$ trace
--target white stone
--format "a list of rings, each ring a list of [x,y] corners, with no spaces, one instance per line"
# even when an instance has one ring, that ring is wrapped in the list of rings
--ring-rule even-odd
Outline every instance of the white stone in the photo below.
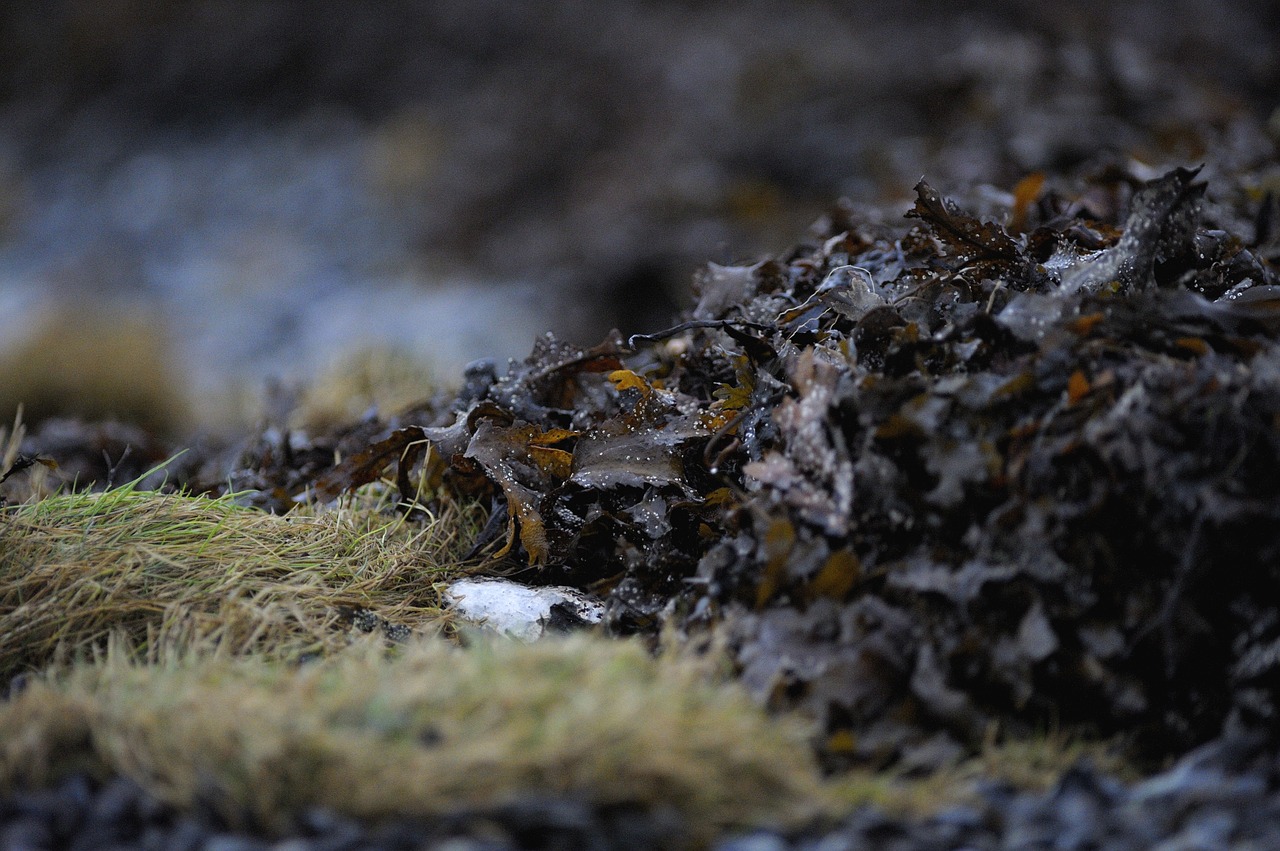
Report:
[[[454,582],[445,589],[444,599],[462,619],[525,642],[535,641],[544,634],[554,605],[563,604],[569,607],[578,618],[588,623],[599,623],[605,611],[600,601],[574,589],[561,586],[531,587],[500,578],[470,578]]]

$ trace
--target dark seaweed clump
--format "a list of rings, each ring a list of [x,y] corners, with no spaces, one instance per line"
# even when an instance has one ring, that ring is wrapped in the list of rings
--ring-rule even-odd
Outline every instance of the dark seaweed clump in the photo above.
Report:
[[[493,494],[493,519],[481,542],[496,563],[533,581],[569,582],[607,595],[615,629],[639,629],[672,617],[686,630],[727,623],[745,683],[774,706],[807,706],[826,723],[825,756],[834,763],[934,759],[988,735],[993,727],[1079,726],[1104,735],[1127,731],[1153,755],[1178,752],[1231,726],[1275,722],[1280,672],[1280,293],[1264,221],[1250,240],[1223,229],[1227,206],[1207,204],[1195,170],[1178,169],[1144,182],[1121,170],[1102,174],[1073,198],[1027,179],[1012,192],[1004,224],[968,214],[922,181],[904,224],[875,222],[846,204],[819,224],[814,243],[750,266],[710,267],[696,284],[697,305],[673,329],[585,349],[547,338],[503,375],[487,364],[471,369],[467,387],[431,425],[405,425],[320,478],[317,492],[327,497],[429,453],[455,488]]]

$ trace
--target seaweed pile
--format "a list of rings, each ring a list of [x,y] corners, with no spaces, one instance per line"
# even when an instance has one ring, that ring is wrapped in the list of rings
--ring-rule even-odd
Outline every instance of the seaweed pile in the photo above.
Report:
[[[394,470],[406,507],[414,507],[424,478],[440,499],[480,497],[493,509],[473,552],[491,569],[533,584],[571,585],[603,597],[610,630],[725,634],[745,684],[772,708],[802,708],[822,721],[820,751],[829,767],[893,764],[929,768],[994,734],[1060,727],[1127,736],[1153,759],[1180,753],[1229,729],[1275,723],[1280,689],[1280,243],[1276,199],[1243,171],[1209,197],[1196,169],[1153,174],[1130,162],[1071,180],[1032,175],[1006,193],[979,187],[966,201],[989,215],[973,215],[921,180],[915,205],[900,222],[845,202],[817,224],[811,242],[749,266],[710,266],[695,282],[696,305],[672,329],[581,347],[545,335],[524,362],[472,364],[460,391],[386,421],[370,419],[302,446],[279,434],[264,436],[227,476],[189,467],[174,479],[257,491],[259,504],[279,510],[305,498],[332,499]]]
[[[471,368],[466,387],[435,425],[404,425],[319,478],[315,492],[325,498],[370,480],[397,461],[407,496],[408,469],[428,452],[437,478],[467,493],[492,493],[494,512],[482,541],[492,561],[528,581],[576,585],[606,595],[614,629],[639,629],[671,617],[686,630],[727,623],[745,683],[772,706],[804,706],[825,721],[824,753],[833,764],[935,761],[993,731],[1062,724],[1106,735],[1128,730],[1150,755],[1178,753],[1232,725],[1275,721],[1280,682],[1280,299],[1270,196],[1261,201],[1252,240],[1227,231],[1241,219],[1231,205],[1207,203],[1195,170],[1178,169],[1145,181],[1120,168],[1101,173],[1075,195],[1046,189],[1039,174],[1015,186],[1004,224],[971,216],[922,181],[906,225],[878,223],[846,204],[819,223],[815,243],[749,266],[709,267],[696,284],[697,305],[674,329],[581,348],[547,337],[502,376],[488,363]]]

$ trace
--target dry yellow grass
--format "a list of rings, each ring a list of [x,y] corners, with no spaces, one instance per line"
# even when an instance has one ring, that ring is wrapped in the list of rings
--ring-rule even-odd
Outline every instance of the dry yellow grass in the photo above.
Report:
[[[460,807],[489,807],[530,795],[566,796],[599,804],[673,809],[704,839],[725,828],[804,818],[814,813],[823,797],[802,724],[793,719],[768,719],[739,687],[707,678],[705,666],[672,658],[652,658],[639,643],[578,637],[527,646],[504,641],[463,650],[436,639],[415,642],[389,655],[381,647],[359,647],[298,668],[252,659],[189,658],[139,666],[130,653],[40,680],[0,709],[0,782],[7,787],[45,783],[69,769],[126,774],[165,799],[184,807],[200,800],[236,822],[248,819],[283,831],[303,808],[320,805],[360,818],[437,813]]]
[[[334,651],[350,641],[350,612],[365,609],[387,622],[424,633],[438,630],[444,618],[435,584],[457,574],[459,517],[445,517],[416,530],[371,510],[306,513],[277,517],[238,505],[232,498],[212,499],[141,492],[125,486],[102,494],[62,494],[0,513],[0,677],[43,666],[56,657],[82,655],[119,633],[151,657],[168,648],[213,644],[232,655],[256,652],[284,659]],[[358,619],[366,627],[377,619]]]

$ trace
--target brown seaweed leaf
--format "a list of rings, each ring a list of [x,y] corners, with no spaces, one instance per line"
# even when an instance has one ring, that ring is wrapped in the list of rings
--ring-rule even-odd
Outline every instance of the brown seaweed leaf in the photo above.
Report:
[[[0,484],[2,484],[15,474],[23,471],[37,464],[55,471],[60,467],[53,459],[37,456],[20,455],[19,454],[14,460],[9,469],[0,476]]]
[[[501,558],[510,552],[518,536],[532,564],[545,564],[550,553],[544,516],[548,504],[571,470],[573,456],[571,452],[555,448],[556,444],[577,436],[577,432],[561,429],[544,430],[535,424],[523,423],[503,425],[493,419],[485,419],[479,423],[464,456],[479,463],[489,478],[501,488],[506,499],[509,516],[507,543],[494,557]]]
[[[600,344],[588,349],[558,340],[548,332],[537,340],[530,355],[522,364],[515,366],[489,391],[490,400],[516,417],[528,421],[541,421],[553,411],[567,411],[590,403],[579,399],[580,387],[577,379],[581,374],[606,373],[622,369],[621,355],[626,349],[615,330]]]
[[[710,435],[700,411],[682,412],[672,395],[654,388],[633,372],[620,369],[609,376],[619,392],[635,393],[639,396],[630,410],[583,434],[576,447],[571,481],[578,486],[597,489],[649,486],[662,487],[676,485],[688,492],[681,452],[687,442]]]
[[[974,259],[1015,261],[1021,258],[1021,248],[999,224],[986,223],[960,211],[944,199],[926,182],[922,180],[914,187],[918,197],[914,207],[905,216],[923,220],[935,235],[959,256]]]
[[[1200,169],[1177,168],[1143,185],[1131,199],[1123,233],[1118,243],[1098,257],[1084,260],[1066,272],[1062,278],[1061,294],[1068,295],[1080,292],[1095,292],[1114,282],[1126,293],[1145,288],[1154,283],[1153,273],[1156,262],[1179,243],[1188,244],[1193,240],[1198,222],[1199,202],[1207,184],[1193,182]]]
[[[387,437],[370,445],[320,476],[315,482],[313,492],[316,499],[323,503],[331,502],[339,496],[378,479],[392,463],[398,463],[398,479],[402,498],[408,500],[412,498],[412,493],[408,492],[408,471],[427,449],[427,440],[423,428],[416,426],[410,426],[394,431]]]

